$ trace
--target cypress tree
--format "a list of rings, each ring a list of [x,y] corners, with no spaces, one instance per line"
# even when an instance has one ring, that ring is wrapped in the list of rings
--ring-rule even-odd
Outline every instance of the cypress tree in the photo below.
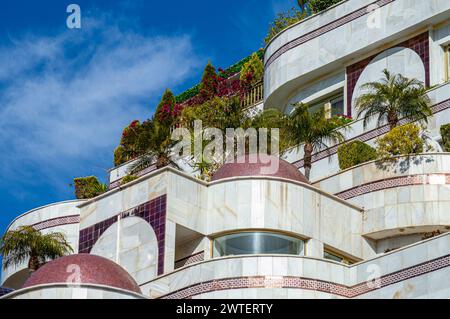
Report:
[[[164,106],[170,106],[170,107],[172,111],[173,107],[175,104],[176,103],[174,94],[172,93],[170,89],[166,89],[162,97],[160,102],[157,107],[156,110],[155,114],[157,114],[161,111]]]
[[[216,71],[211,62],[210,63],[209,61],[204,70],[200,87],[200,95],[202,99],[208,100],[215,96],[217,92],[217,90],[218,80]]]

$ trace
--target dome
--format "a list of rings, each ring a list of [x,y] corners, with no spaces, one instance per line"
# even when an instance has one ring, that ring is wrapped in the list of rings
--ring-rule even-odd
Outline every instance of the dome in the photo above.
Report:
[[[37,271],[33,272],[22,288],[45,284],[60,283],[71,283],[94,284],[103,285],[122,289],[138,293],[141,293],[140,288],[132,277],[122,267],[110,260],[99,256],[88,254],[76,254],[59,258],[49,262],[38,269]]]
[[[212,178],[212,181],[216,181],[222,179],[234,177],[264,176],[277,177],[288,179],[309,184],[309,182],[303,174],[293,165],[284,160],[283,160],[278,157],[270,155],[264,155],[263,163],[258,155],[255,163],[250,163],[249,155],[239,157],[232,163],[226,163],[216,171]],[[279,167],[272,172],[266,172],[274,161],[279,161]],[[239,162],[244,160],[244,164]]]

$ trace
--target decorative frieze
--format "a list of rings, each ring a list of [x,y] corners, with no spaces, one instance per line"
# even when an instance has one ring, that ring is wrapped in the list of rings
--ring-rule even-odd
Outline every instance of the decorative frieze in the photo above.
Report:
[[[42,230],[54,227],[67,225],[72,224],[79,224],[80,220],[80,215],[73,215],[69,216],[59,217],[43,221],[32,225],[32,227],[39,231]]]
[[[329,23],[310,32],[304,34],[288,42],[275,51],[268,59],[265,65],[265,69],[269,66],[278,58],[283,54],[292,49],[307,42],[324,34],[348,23],[356,19],[366,15],[370,13],[375,6],[382,7],[396,0],[379,0],[350,13],[339,18]]]
[[[286,276],[259,276],[228,278],[213,280],[192,285],[163,296],[162,299],[187,299],[198,295],[216,291],[224,290],[254,288],[283,288],[312,290],[348,298],[352,298],[419,276],[445,268],[450,266],[450,254],[442,257],[432,260],[382,276],[377,282],[362,282],[353,286],[347,286],[327,281],[306,278]]]
[[[450,184],[450,174],[417,174],[419,175],[414,175],[395,177],[372,182],[354,187],[349,189],[342,192],[336,193],[335,196],[339,197],[345,200],[358,196],[377,191],[396,187],[418,185],[430,184],[434,184],[435,178],[441,177],[443,182],[446,184]]]

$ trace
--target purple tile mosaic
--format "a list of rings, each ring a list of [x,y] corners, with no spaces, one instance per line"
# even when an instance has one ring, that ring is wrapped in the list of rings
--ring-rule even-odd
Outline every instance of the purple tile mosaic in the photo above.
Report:
[[[429,46],[429,36],[427,31],[422,34],[391,47],[403,47],[408,48],[416,52],[420,57],[424,65],[425,69],[425,84],[428,88],[430,84],[430,69]],[[347,77],[347,115],[352,116],[351,112],[352,106],[352,97],[358,80],[364,70],[367,66],[379,53],[356,63],[348,67],[346,71]]]
[[[112,217],[84,229],[80,230],[79,243],[79,253],[89,253],[96,242],[105,231],[118,220],[119,215],[121,219],[133,216],[142,218],[153,228],[158,242],[158,276],[164,272],[164,254],[166,217],[167,199],[167,195],[163,195],[148,202],[118,214]]]

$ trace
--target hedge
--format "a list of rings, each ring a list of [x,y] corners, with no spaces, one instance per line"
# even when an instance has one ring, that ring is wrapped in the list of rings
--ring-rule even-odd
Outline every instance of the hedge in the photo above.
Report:
[[[420,135],[420,127],[412,123],[401,126],[396,127],[382,137],[376,140],[378,157],[382,159],[387,159],[393,156],[402,155],[415,154],[422,153],[424,149],[424,141]]]
[[[372,147],[360,141],[353,141],[338,147],[338,157],[340,169],[343,170],[354,166],[363,163],[376,159],[377,155],[376,150]]]
[[[138,176],[132,175],[125,175],[127,176],[123,177],[120,183],[121,185],[122,186],[135,180],[138,179]]]
[[[235,74],[240,72],[245,63],[247,63],[251,59],[253,52],[252,54],[244,58],[226,69],[219,72],[219,76],[227,78]],[[199,94],[201,85],[201,83],[199,83],[194,86],[188,89],[175,97],[176,103],[182,103],[195,96]],[[255,52],[261,60],[263,60],[264,52],[265,50],[261,49]]]
[[[88,199],[93,198],[105,192],[107,189],[106,185],[99,182],[96,176],[90,176],[88,177],[74,178],[75,195],[77,199]]]

